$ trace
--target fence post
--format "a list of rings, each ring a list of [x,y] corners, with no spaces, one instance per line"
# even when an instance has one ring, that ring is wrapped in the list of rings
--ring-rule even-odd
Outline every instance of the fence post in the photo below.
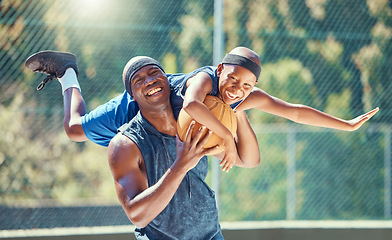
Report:
[[[216,66],[221,62],[223,56],[224,48],[224,40],[223,35],[224,37],[223,22],[223,0],[215,0],[214,3],[214,22],[213,43],[213,65]]]
[[[287,134],[287,167],[286,171],[287,177],[286,181],[287,186],[286,201],[286,216],[287,220],[292,220],[296,218],[296,137],[295,128],[289,127]]]
[[[391,217],[391,125],[390,127],[389,125],[385,127],[385,135],[384,166],[385,171],[384,178],[384,189],[385,187],[384,196],[384,215],[385,219],[390,219]]]
[[[214,0],[214,22],[213,45],[213,65],[216,66],[219,64],[223,56],[224,43],[223,32],[223,0]],[[219,161],[215,159],[212,163],[212,187],[216,194],[216,199],[218,210],[219,208],[219,204],[220,198],[219,199],[220,184],[220,170]]]

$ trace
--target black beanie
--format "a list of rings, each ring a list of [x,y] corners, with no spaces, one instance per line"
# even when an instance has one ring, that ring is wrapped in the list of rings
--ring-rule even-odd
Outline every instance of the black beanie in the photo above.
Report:
[[[125,67],[124,72],[124,79],[123,79],[126,90],[130,95],[132,95],[131,93],[130,84],[132,76],[139,70],[144,67],[148,65],[154,65],[158,66],[164,73],[163,67],[162,67],[159,62],[152,58],[145,56],[143,56],[139,59],[135,61],[130,64],[130,61],[133,61],[133,59],[130,60]]]

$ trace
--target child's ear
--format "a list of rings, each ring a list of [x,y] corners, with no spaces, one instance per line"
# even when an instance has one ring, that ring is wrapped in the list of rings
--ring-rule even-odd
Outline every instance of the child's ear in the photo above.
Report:
[[[224,64],[220,63],[219,64],[217,67],[217,74],[218,78],[219,78],[223,69],[223,65]]]

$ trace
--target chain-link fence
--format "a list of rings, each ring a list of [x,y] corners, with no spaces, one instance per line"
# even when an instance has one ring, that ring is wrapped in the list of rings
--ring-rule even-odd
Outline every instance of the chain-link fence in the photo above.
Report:
[[[341,118],[350,119],[378,106],[382,110],[357,132],[342,132],[290,124],[284,119],[255,110],[247,112],[257,134],[261,153],[261,165],[254,169],[235,169],[219,175],[220,220],[333,219],[391,219],[390,141],[391,103],[392,10],[389,0],[267,0],[223,0],[224,53],[239,45],[251,48],[261,56],[262,72],[258,86],[270,94],[289,102],[305,104]],[[71,0],[67,1],[45,0],[29,1],[9,0],[0,2],[0,148],[0,204],[4,206],[40,206],[49,204],[118,204],[106,158],[106,149],[90,143],[75,143],[67,138],[62,128],[63,114],[61,86],[54,82],[38,93],[34,88],[45,76],[31,72],[23,66],[25,58],[38,51],[47,49],[74,52],[78,59],[80,86],[89,111],[124,91],[121,76],[123,67],[130,58],[136,55],[146,55],[158,59],[168,73],[189,72],[201,66],[213,64],[214,0],[112,0]],[[209,183],[215,177],[210,173],[208,177]]]

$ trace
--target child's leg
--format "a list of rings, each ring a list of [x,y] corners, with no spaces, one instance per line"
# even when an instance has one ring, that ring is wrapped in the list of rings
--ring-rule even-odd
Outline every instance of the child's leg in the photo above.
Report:
[[[26,67],[35,72],[41,72],[48,75],[37,88],[37,90],[41,90],[47,82],[55,78],[58,79],[61,84],[64,97],[63,96],[64,104],[64,128],[69,138],[75,141],[86,141],[87,137],[84,133],[81,123],[81,118],[86,112],[86,108],[84,100],[82,96],[79,84],[77,79],[78,69],[75,55],[69,53],[50,51],[43,51],[32,55],[25,62]]]
[[[88,140],[83,130],[81,120],[82,116],[86,114],[86,106],[78,83],[77,76],[73,68],[68,68],[63,77],[58,79],[62,86],[63,91],[64,113],[64,129],[68,136],[71,140],[79,142]]]

